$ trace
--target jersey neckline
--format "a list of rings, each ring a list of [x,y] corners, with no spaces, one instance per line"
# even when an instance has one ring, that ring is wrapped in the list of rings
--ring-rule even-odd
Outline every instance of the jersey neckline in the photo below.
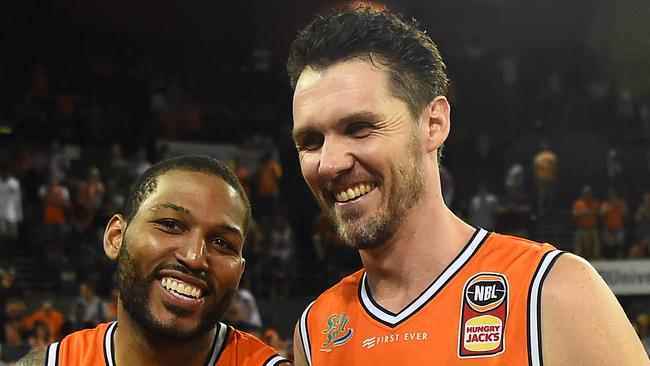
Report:
[[[215,365],[219,358],[225,348],[227,336],[229,331],[229,327],[219,321],[216,326],[216,330],[215,335],[207,361],[205,366],[210,366]],[[115,331],[118,325],[116,320],[109,325],[104,337],[104,357],[106,366],[116,366],[115,357]]]
[[[438,292],[454,277],[473,256],[484,242],[490,233],[479,227],[469,241],[457,256],[425,290],[408,305],[398,313],[394,313],[384,308],[373,299],[367,280],[367,272],[364,271],[358,286],[359,289],[358,294],[361,305],[367,314],[379,322],[392,328],[397,326],[408,319],[435,297]]]

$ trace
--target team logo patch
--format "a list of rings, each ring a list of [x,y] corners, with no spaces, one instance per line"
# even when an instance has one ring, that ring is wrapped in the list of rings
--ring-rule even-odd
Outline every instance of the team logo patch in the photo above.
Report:
[[[348,327],[349,317],[344,313],[339,314],[333,314],[329,316],[327,321],[328,327],[321,332],[326,335],[326,341],[320,346],[320,351],[327,352],[331,352],[332,348],[335,347],[340,346],[348,342],[352,337],[354,333],[353,328]]]
[[[508,284],[505,276],[497,273],[482,272],[475,275],[468,280],[464,285],[459,334],[459,357],[463,358],[492,356],[501,353],[505,350],[505,325],[507,317],[508,297]]]

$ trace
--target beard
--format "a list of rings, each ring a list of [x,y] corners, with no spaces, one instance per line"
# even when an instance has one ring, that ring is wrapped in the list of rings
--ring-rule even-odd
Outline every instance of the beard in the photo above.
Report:
[[[345,243],[352,247],[360,250],[377,248],[391,239],[397,231],[408,211],[417,201],[421,195],[426,184],[420,169],[422,158],[419,152],[420,145],[416,135],[412,135],[410,141],[409,155],[406,164],[391,168],[391,174],[394,179],[389,193],[387,207],[378,212],[372,213],[368,219],[362,221],[363,212],[359,210],[348,210],[342,213],[337,212],[334,208],[323,201],[319,200],[321,207],[327,214],[330,220]]]
[[[179,329],[172,323],[166,323],[156,318],[150,305],[150,290],[157,273],[163,269],[172,269],[199,277],[204,277],[181,265],[164,264],[157,266],[155,270],[147,276],[145,276],[140,265],[132,256],[127,247],[126,237],[120,248],[118,260],[117,279],[120,298],[123,308],[135,322],[139,324],[144,330],[158,338],[164,338],[177,341],[186,341],[200,336],[213,329],[222,316],[234,295],[234,291],[224,295],[221,302],[210,307],[211,311],[203,315],[199,324],[193,329],[185,331]],[[183,315],[183,309],[169,308],[170,311],[175,311],[178,315]]]

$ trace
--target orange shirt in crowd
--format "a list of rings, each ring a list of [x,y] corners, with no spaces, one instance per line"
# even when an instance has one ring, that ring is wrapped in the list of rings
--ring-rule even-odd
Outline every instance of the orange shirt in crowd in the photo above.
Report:
[[[60,339],[61,335],[61,331],[63,326],[65,322],[65,318],[63,314],[56,309],[52,309],[46,312],[45,310],[39,309],[26,318],[24,319],[23,323],[26,328],[31,329],[36,322],[41,321],[45,323],[49,326],[52,333],[52,338],[56,340]]]
[[[625,224],[625,218],[628,212],[628,207],[626,202],[622,200],[618,199],[612,202],[608,201],[603,202],[601,206],[601,212],[603,216],[603,224],[605,229],[611,231],[617,231],[623,229]]]
[[[598,213],[599,203],[594,199],[582,199],[582,198],[575,201],[573,209],[573,214],[577,221],[577,226],[581,229],[593,229],[597,227],[598,221]]]
[[[271,197],[275,197],[279,195],[279,181],[282,176],[282,169],[279,163],[274,160],[270,160],[259,168],[258,187],[259,192],[262,196]]]

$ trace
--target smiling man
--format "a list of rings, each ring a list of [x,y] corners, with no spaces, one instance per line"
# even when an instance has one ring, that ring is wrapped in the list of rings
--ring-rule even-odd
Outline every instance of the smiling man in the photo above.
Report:
[[[639,340],[616,299],[592,267],[582,258],[556,250],[553,246],[489,232],[466,224],[445,206],[442,196],[439,169],[440,150],[450,131],[450,106],[445,96],[448,82],[442,58],[428,35],[393,14],[366,9],[356,9],[320,17],[299,33],[290,50],[288,69],[294,92],[293,106],[294,126],[293,135],[304,179],[346,243],[359,250],[364,267],[324,292],[305,310],[295,329],[294,342],[296,365],[533,365],[645,365],[649,362]]]
[[[118,263],[118,322],[101,324],[94,329],[74,333],[44,350],[27,355],[18,365],[252,365],[267,366],[289,363],[271,348],[252,336],[219,322],[232,299],[245,267],[242,249],[250,221],[250,204],[237,178],[224,164],[212,158],[200,156],[183,156],[158,163],[145,172],[134,185],[127,201],[124,214],[115,214],[107,225],[104,236],[104,249],[107,256]]]

